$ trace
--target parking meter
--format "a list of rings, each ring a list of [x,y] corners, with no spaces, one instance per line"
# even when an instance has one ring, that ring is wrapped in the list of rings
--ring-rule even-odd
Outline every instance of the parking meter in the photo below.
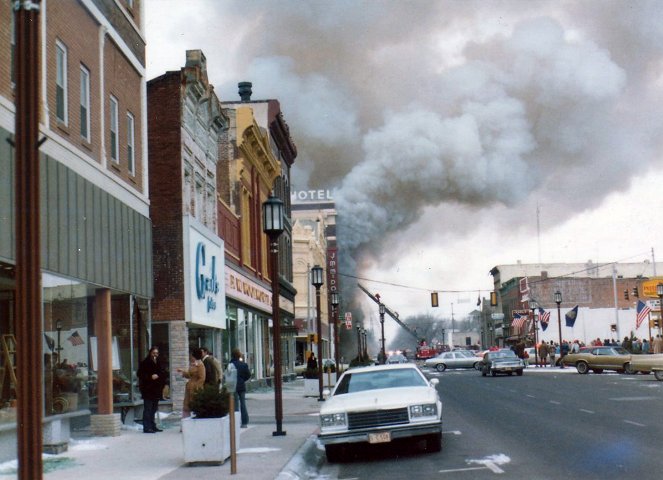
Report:
[[[225,374],[225,386],[229,393],[235,393],[237,384],[237,370],[233,364],[229,363],[226,369]]]

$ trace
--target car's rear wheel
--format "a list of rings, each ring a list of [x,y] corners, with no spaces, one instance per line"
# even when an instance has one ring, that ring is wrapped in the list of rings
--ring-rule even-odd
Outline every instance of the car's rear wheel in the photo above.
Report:
[[[601,368],[597,369],[594,369],[592,370],[594,373],[599,374],[603,373],[603,369],[599,369]]]
[[[440,363],[435,366],[435,367],[438,372],[444,372],[446,369],[447,368],[445,364],[441,363]]]
[[[498,373],[494,370],[491,370],[491,374],[494,378],[497,374]]]
[[[426,436],[426,450],[431,453],[433,453],[441,451],[442,445],[442,433],[437,433],[435,434],[431,434]]]
[[[635,374],[638,372],[634,370],[633,370],[632,366],[630,362],[628,362],[624,365],[624,369],[625,373],[630,374]]]
[[[654,373],[655,378],[659,381],[663,381],[663,370],[655,370]]]
[[[523,370],[521,369],[519,370],[516,371],[516,372],[518,376],[522,376],[523,374]]]
[[[341,461],[343,457],[343,445],[333,444],[331,445],[325,445],[325,451],[327,459],[329,463],[337,463]]]
[[[579,374],[586,374],[589,372],[589,368],[587,363],[585,362],[579,362],[576,364],[576,368]]]
[[[478,363],[480,362],[476,362],[473,364],[473,368],[477,370],[480,370],[481,368],[480,364]]]

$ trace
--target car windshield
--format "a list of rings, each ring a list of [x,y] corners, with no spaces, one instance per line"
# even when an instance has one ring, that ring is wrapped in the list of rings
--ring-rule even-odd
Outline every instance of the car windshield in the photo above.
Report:
[[[428,382],[414,369],[410,368],[404,369],[381,370],[366,372],[359,372],[355,373],[347,372],[341,379],[339,384],[333,395],[339,395],[364,391],[389,388],[412,387],[426,386]]]
[[[516,356],[514,352],[509,350],[508,350],[503,351],[491,352],[487,355],[489,359],[512,358],[516,358]]]

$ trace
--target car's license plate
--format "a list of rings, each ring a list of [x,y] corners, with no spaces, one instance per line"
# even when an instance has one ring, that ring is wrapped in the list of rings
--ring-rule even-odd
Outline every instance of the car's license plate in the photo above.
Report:
[[[504,368],[504,371],[511,371],[512,369],[511,367],[508,367]]]
[[[369,433],[368,437],[369,443],[373,444],[376,443],[383,443],[390,442],[391,440],[390,432],[382,432],[378,433]]]

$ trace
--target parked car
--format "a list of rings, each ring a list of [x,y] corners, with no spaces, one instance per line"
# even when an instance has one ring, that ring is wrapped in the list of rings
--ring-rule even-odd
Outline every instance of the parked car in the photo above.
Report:
[[[436,369],[438,372],[442,372],[449,368],[477,368],[480,361],[472,352],[457,350],[459,351],[444,352],[435,357],[425,361],[425,366]]]
[[[496,376],[499,373],[505,373],[511,376],[515,371],[517,375],[522,376],[525,365],[523,360],[517,357],[517,356],[511,349],[502,349],[495,351],[490,351],[484,354],[484,357],[480,364],[479,368],[483,376],[487,376],[489,372],[492,376]]]
[[[582,347],[579,352],[566,355],[562,359],[563,366],[575,366],[579,374],[586,374],[591,370],[595,373],[601,373],[605,370],[613,370],[622,373],[628,370],[631,359],[631,355],[625,348],[614,346],[597,346],[593,347]]]
[[[408,360],[404,355],[400,354],[392,354],[387,357],[386,362],[387,364],[391,364],[408,363]]]
[[[348,445],[361,442],[370,444],[389,443],[395,440],[415,437],[425,439],[427,450],[433,452],[440,451],[442,438],[442,403],[436,389],[437,379],[428,380],[413,363],[400,364],[380,365],[350,369],[342,375],[328,398],[321,406],[320,415],[321,428],[318,437],[323,445],[329,462],[337,462],[343,458],[344,450]]]
[[[632,355],[629,363],[626,368],[626,373],[639,373],[637,372],[648,374],[653,371],[657,380],[663,381],[663,354],[645,354],[641,355]]]

